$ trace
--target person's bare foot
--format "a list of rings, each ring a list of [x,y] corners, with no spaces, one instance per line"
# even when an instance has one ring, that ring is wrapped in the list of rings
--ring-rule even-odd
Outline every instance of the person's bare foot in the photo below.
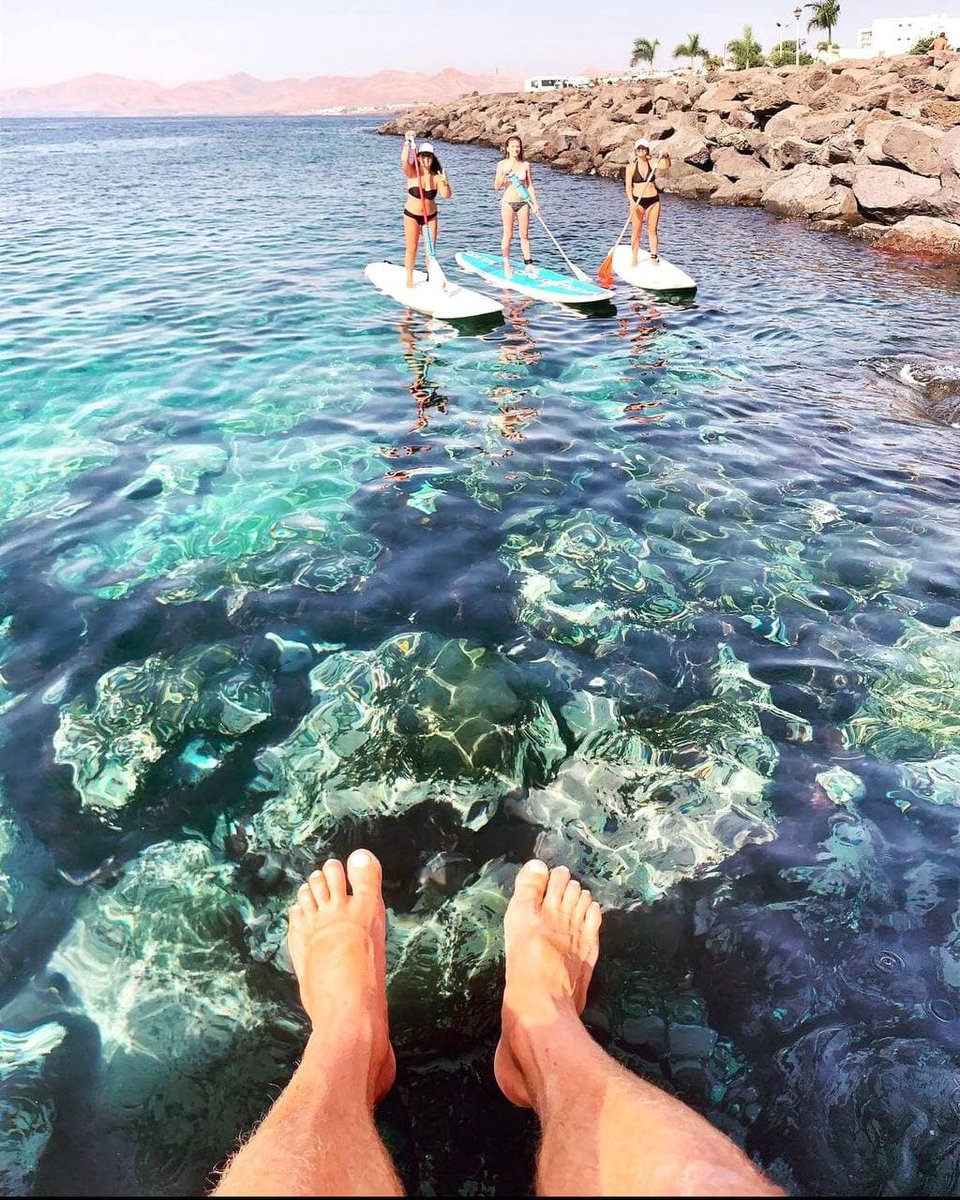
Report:
[[[562,865],[551,870],[541,860],[531,860],[520,869],[504,920],[506,977],[502,1014],[502,1031],[494,1062],[496,1080],[507,1098],[519,1106],[531,1107],[533,1103],[522,1063],[531,1030],[573,1020],[580,1027],[579,1017],[585,1007],[587,992],[599,951],[600,907]]]
[[[389,1038],[386,992],[385,913],[381,890],[380,862],[367,850],[355,850],[347,861],[346,874],[340,860],[329,859],[303,883],[289,912],[288,946],[300,988],[301,1001],[313,1026],[311,1038],[323,1051],[354,1056],[368,1075],[370,1104],[376,1103],[390,1089],[395,1077],[395,1058]]]

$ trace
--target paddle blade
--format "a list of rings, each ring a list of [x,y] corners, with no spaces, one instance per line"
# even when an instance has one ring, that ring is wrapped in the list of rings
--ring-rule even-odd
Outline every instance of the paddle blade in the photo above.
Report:
[[[599,268],[597,274],[599,280],[603,287],[613,288],[615,283],[612,265],[613,259],[613,251],[612,249]]]

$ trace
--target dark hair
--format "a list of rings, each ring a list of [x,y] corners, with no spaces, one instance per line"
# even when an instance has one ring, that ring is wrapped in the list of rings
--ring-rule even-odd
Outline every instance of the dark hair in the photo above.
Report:
[[[517,140],[520,145],[519,160],[524,161],[524,155],[522,139],[518,134],[515,133],[508,136],[504,145],[504,153],[509,154],[508,148],[510,141]]]
[[[427,168],[430,174],[438,174],[442,169],[440,162],[436,154],[432,152],[427,152],[430,159],[430,166]],[[418,159],[422,153],[418,151]]]

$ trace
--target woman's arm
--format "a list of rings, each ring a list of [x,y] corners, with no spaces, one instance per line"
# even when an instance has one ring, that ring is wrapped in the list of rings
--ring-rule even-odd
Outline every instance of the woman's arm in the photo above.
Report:
[[[631,162],[626,168],[625,177],[625,189],[628,200],[632,206],[636,202],[633,194],[633,184],[634,168],[635,164]]]
[[[658,159],[657,168],[658,172],[662,170],[666,172],[670,172],[672,164],[669,153],[663,152]]]
[[[415,132],[407,130],[401,150],[401,167],[406,178],[413,178],[416,174],[416,169],[410,162],[410,151],[411,145],[415,136]]]
[[[437,175],[439,193],[443,198],[448,199],[452,197],[452,188],[442,168]]]
[[[493,186],[495,190],[503,190],[507,185],[507,180],[505,179],[504,162],[502,159],[497,165],[494,182]]]

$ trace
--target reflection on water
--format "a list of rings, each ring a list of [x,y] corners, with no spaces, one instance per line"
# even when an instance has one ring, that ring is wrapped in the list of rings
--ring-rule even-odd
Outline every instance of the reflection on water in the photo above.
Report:
[[[954,1191],[960,1040],[960,595],[955,333],[960,301],[948,278],[770,218],[670,202],[662,228],[704,282],[685,304],[618,289],[615,313],[578,313],[505,293],[504,325],[463,330],[397,309],[361,281],[364,262],[399,253],[391,189],[370,191],[362,228],[339,220],[343,171],[390,179],[396,146],[356,119],[10,123],[4,165],[20,216],[1,285],[0,494],[0,1191],[192,1195],[291,1073],[305,1035],[284,940],[286,906],[316,860],[369,844],[385,862],[391,1010],[401,1072],[380,1121],[411,1192],[521,1194],[528,1189],[536,1131],[498,1096],[490,1068],[498,1018],[502,914],[517,864],[533,852],[569,865],[605,902],[603,955],[585,1016],[596,1038],[625,1063],[695,1105],[789,1187],[809,1193]],[[623,214],[615,182],[546,176],[557,236],[577,261],[598,260]],[[492,151],[448,147],[459,189],[444,211],[444,243],[453,251],[482,239]]]

